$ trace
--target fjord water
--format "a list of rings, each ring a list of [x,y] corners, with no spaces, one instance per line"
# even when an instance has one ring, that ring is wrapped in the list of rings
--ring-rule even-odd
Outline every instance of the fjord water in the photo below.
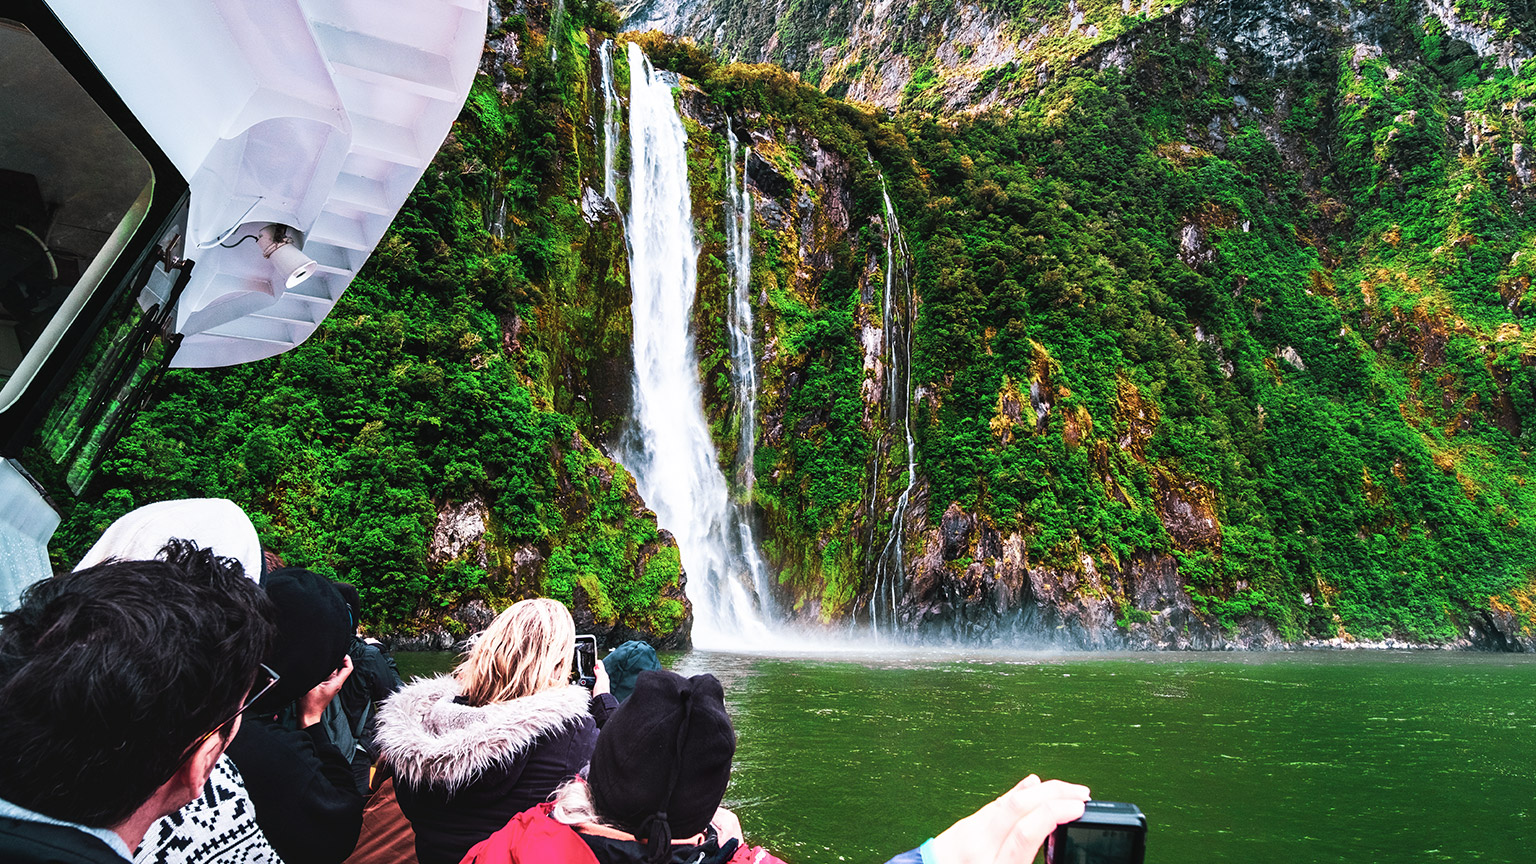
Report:
[[[880,861],[951,823],[1029,772],[1087,783],[1100,799],[1134,801],[1150,818],[1149,862],[1366,862],[1454,860],[1531,861],[1526,839],[1536,825],[1536,662],[1502,655],[1343,653],[1013,657],[958,660],[939,655],[851,662],[771,659],[698,653],[681,657],[673,668],[685,673],[711,671],[724,681],[740,738],[731,796],[750,832],[792,861]]]
[[[922,652],[787,658],[696,651],[663,659],[680,674],[711,672],[723,682],[739,741],[727,803],[737,809],[750,836],[795,864],[884,861],[967,814],[1029,772],[1087,783],[1100,799],[1134,801],[1148,814],[1151,864],[1460,861],[1516,862],[1536,860],[1529,842],[1536,820],[1536,657],[1466,653],[1334,652],[1115,655]],[[402,655],[401,670],[411,672],[413,655]]]

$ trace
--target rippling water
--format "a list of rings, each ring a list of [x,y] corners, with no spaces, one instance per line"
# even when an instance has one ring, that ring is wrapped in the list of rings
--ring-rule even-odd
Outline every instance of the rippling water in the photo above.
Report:
[[[712,672],[723,681],[740,739],[728,804],[737,808],[750,837],[793,862],[878,862],[927,838],[1031,772],[1089,784],[1098,798],[1138,803],[1150,820],[1148,862],[1279,862],[1536,861],[1528,838],[1536,824],[1536,657],[1435,652],[1315,652],[1234,654],[1038,655],[981,652],[789,658],[694,652],[665,658],[680,673]],[[421,667],[403,655],[402,671]]]

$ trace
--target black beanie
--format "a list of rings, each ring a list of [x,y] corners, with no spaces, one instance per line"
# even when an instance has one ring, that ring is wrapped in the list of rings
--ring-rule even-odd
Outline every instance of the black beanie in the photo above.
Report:
[[[253,707],[258,714],[276,713],[323,681],[341,665],[352,636],[347,607],[340,594],[328,579],[301,568],[285,568],[268,573],[262,585],[275,609],[276,639],[265,663],[281,677],[279,683],[258,700]]]
[[[339,580],[333,580],[332,584],[342,597],[350,613],[351,625],[355,631],[360,622],[361,606],[360,594],[355,586],[350,583]]]
[[[598,737],[587,778],[598,817],[648,843],[649,861],[664,861],[671,857],[670,840],[699,833],[708,826],[722,800],[728,784],[736,738],[723,702],[723,690],[716,677],[706,674],[686,678],[666,670],[646,670],[638,676],[632,695],[609,717]]]

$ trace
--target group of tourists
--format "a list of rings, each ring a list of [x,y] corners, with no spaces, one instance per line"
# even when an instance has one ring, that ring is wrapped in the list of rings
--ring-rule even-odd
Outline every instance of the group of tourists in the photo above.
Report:
[[[198,499],[147,505],[114,522],[72,572],[39,582],[0,621],[0,791],[0,861],[34,864],[203,864],[406,864],[509,864],[514,861],[565,864],[772,864],[779,859],[745,841],[738,817],[722,806],[737,743],[720,684],[712,675],[681,676],[661,668],[652,650],[636,642],[598,665],[591,689],[570,679],[577,635],[570,612],[552,599],[523,600],[504,610],[476,640],[452,674],[404,684],[378,644],[360,637],[357,591],[264,554],[248,517],[228,500]],[[1054,827],[1082,816],[1086,787],[1032,777],[891,864],[1029,863]]]

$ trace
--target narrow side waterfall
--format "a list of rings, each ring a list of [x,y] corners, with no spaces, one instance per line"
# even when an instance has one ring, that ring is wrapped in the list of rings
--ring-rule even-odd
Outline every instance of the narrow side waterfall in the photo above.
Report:
[[[557,62],[559,55],[556,34],[560,33],[560,27],[563,22],[565,12],[564,5],[564,0],[554,0],[548,29],[550,48],[550,59],[551,63]]]
[[[613,40],[604,40],[599,49],[599,53],[603,94],[604,112],[602,132],[604,140],[604,196],[617,206],[617,184],[615,171],[616,155],[619,139],[619,125],[617,117],[617,94],[614,86],[613,63]]]
[[[634,366],[633,411],[620,440],[619,460],[635,475],[641,496],[678,543],[695,616],[694,641],[702,647],[735,647],[767,639],[757,581],[765,569],[732,503],[704,414],[691,317],[696,291],[697,245],[693,230],[686,155],[687,138],[672,95],[673,75],[655,72],[639,46],[630,42],[630,211],[628,227],[632,297]]]
[[[769,574],[755,538],[752,494],[755,478],[756,411],[759,393],[757,361],[754,351],[754,320],[751,299],[751,268],[752,260],[751,227],[752,204],[747,172],[752,150],[750,146],[742,148],[740,181],[738,185],[736,170],[738,145],[731,122],[727,117],[728,160],[726,213],[727,255],[732,291],[728,317],[731,348],[733,388],[739,427],[735,469],[736,479],[734,508],[740,546],[758,600],[769,597]]]
[[[887,381],[888,385],[889,429],[894,432],[899,427],[904,437],[907,468],[906,485],[893,507],[889,533],[875,563],[875,578],[870,604],[871,628],[878,637],[883,616],[888,630],[894,631],[896,609],[905,576],[904,544],[906,515],[915,483],[915,445],[910,418],[912,399],[911,373],[912,323],[916,312],[909,265],[909,253],[882,175],[882,191],[885,227],[885,265],[882,316],[883,341],[888,359]],[[897,321],[900,314],[905,314],[905,325]]]
[[[748,503],[754,481],[756,407],[759,387],[756,362],[753,350],[754,326],[750,289],[751,275],[751,198],[748,186],[747,168],[752,147],[742,148],[740,181],[738,185],[736,168],[738,145],[731,121],[727,117],[728,161],[728,194],[726,202],[727,244],[727,264],[730,269],[732,295],[728,322],[731,341],[732,374],[735,402],[738,407],[739,433],[736,463],[737,486],[744,501]]]

